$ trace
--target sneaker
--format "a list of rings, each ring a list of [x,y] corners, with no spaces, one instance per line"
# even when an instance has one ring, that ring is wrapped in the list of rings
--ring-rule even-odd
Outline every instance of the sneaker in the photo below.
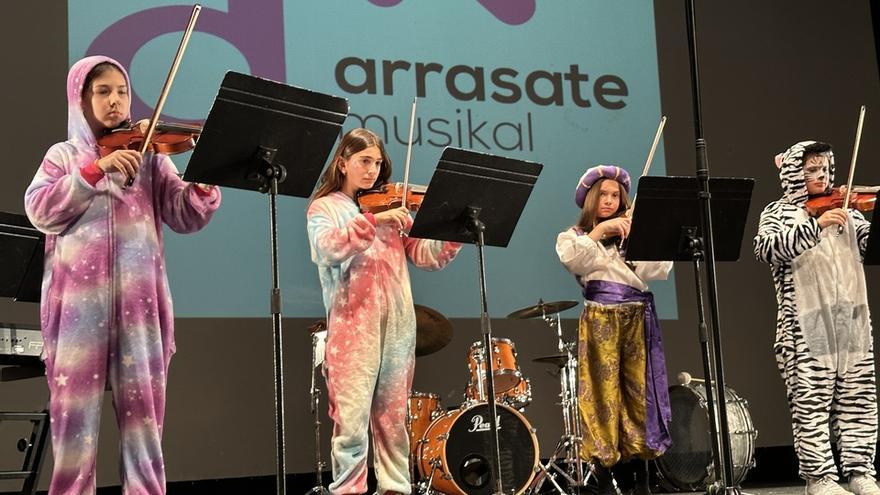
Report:
[[[851,492],[857,495],[880,495],[880,490],[874,478],[869,475],[855,475],[849,479],[849,488]]]
[[[846,490],[829,477],[825,477],[817,479],[808,479],[805,489],[805,495],[853,495],[852,493]]]

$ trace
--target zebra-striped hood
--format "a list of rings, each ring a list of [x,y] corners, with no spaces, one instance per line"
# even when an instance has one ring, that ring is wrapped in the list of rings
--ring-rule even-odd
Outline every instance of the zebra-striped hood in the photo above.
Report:
[[[779,176],[783,191],[782,201],[799,206],[803,206],[809,197],[805,183],[803,168],[803,159],[805,152],[809,153],[814,148],[819,147],[823,149],[828,148],[829,160],[829,187],[834,181],[834,175],[835,169],[833,152],[829,150],[830,146],[822,142],[809,140],[796,143],[784,152],[776,156],[776,164],[779,169]]]

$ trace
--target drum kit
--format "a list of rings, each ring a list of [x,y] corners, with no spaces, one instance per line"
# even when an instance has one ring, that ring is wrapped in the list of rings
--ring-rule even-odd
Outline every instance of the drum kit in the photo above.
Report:
[[[491,352],[486,352],[481,341],[473,342],[467,353],[468,380],[461,405],[449,410],[442,408],[439,394],[411,391],[407,406],[407,426],[410,442],[410,468],[413,482],[413,493],[438,493],[460,495],[488,495],[493,492],[490,475],[493,453],[487,394],[486,359],[492,359],[503,487],[514,494],[541,492],[546,481],[561,495],[579,493],[593,474],[593,467],[581,458],[582,437],[579,416],[577,378],[577,342],[564,340],[560,313],[577,305],[575,301],[542,302],[513,312],[507,318],[522,319],[542,318],[555,333],[558,353],[531,360],[554,367],[559,380],[563,433],[552,454],[541,464],[536,432],[523,413],[532,400],[531,384],[518,365],[516,346],[509,338],[493,338]],[[697,436],[706,447],[695,460],[689,451],[676,452],[676,445],[655,463],[661,485],[669,490],[699,490],[711,471],[711,453],[708,439]],[[425,356],[440,350],[452,340],[452,325],[442,314],[428,307],[415,305],[417,325],[416,356]],[[729,416],[742,420],[732,432],[741,437],[737,476],[740,481],[753,464],[755,432],[745,403],[733,390],[727,389]],[[315,382],[315,368],[322,363],[326,327],[320,322],[310,328],[312,335],[312,412],[315,417],[316,487],[309,492],[322,495],[327,492],[320,481],[324,465],[320,456],[319,390]],[[701,386],[692,386],[689,382],[671,390],[674,417],[683,408],[696,411],[705,408],[705,400],[700,400]],[[674,438],[677,426],[672,424]]]
[[[561,494],[569,494],[586,485],[588,470],[580,457],[581,438],[578,417],[576,378],[577,362],[576,342],[566,342],[562,336],[560,313],[577,305],[575,301],[544,302],[539,300],[538,304],[515,311],[507,316],[516,319],[542,318],[555,332],[558,354],[536,358],[534,362],[551,365],[558,371],[564,434],[546,463],[541,463],[535,430],[523,414],[532,399],[531,383],[518,364],[515,343],[508,338],[492,338],[492,350],[485,351],[482,341],[473,342],[467,353],[468,378],[462,404],[448,411],[441,406],[439,395],[412,391],[408,403],[408,428],[411,444],[411,463],[415,492],[463,495],[487,495],[492,492],[489,476],[492,456],[487,394],[486,360],[492,359],[493,380],[499,427],[499,444],[503,486],[514,494],[538,492],[546,480]],[[441,335],[430,340],[442,340],[448,326],[437,324],[418,328],[418,333]]]

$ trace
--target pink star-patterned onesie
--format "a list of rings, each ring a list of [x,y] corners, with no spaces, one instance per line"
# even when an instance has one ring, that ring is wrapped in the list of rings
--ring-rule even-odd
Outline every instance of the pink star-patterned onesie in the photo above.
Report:
[[[364,493],[367,489],[368,426],[372,432],[379,494],[390,491],[407,494],[411,490],[408,466],[409,441],[406,429],[406,406],[413,376],[416,323],[406,258],[422,269],[439,270],[448,264],[460,250],[461,244],[403,237],[397,229],[387,225],[376,226],[373,216],[362,214],[353,200],[340,191],[312,201],[308,211],[308,229],[312,259],[318,267],[328,319],[328,338],[324,370],[328,387],[331,416],[335,423],[332,441],[332,467],[334,480],[329,489],[334,495]]]

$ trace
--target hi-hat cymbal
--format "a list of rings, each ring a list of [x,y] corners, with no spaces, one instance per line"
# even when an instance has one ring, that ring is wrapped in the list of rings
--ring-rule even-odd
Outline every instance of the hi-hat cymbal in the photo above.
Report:
[[[551,355],[534,358],[532,360],[533,362],[542,363],[552,364],[558,367],[563,367],[567,363],[568,359],[568,354],[554,354],[556,355]]]
[[[431,308],[421,305],[415,304],[416,322],[416,346],[415,355],[419,357],[428,355],[438,351],[445,347],[452,339],[452,325],[442,314]]]
[[[544,316],[554,314],[566,310],[579,304],[575,301],[567,301],[545,302],[539,300],[538,304],[517,310],[507,315],[508,318],[519,319],[525,319]]]

